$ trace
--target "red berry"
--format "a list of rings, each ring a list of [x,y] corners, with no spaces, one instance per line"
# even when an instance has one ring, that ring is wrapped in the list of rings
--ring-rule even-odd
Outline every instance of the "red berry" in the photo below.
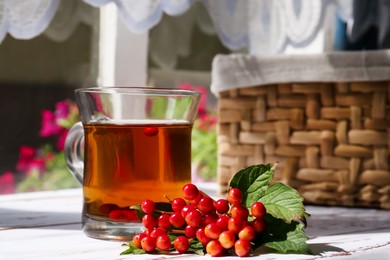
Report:
[[[187,205],[187,202],[182,198],[176,198],[171,202],[172,210],[175,212],[182,212],[180,211],[184,208],[183,207]]]
[[[189,248],[189,243],[188,239],[184,236],[178,236],[174,241],[174,246],[177,251],[182,254],[182,253],[186,253]]]
[[[229,217],[225,215],[221,215],[216,221],[215,223],[220,227],[222,231],[223,231],[228,229],[228,225]]]
[[[141,241],[142,249],[146,251],[147,252],[152,252],[156,247],[156,239],[149,236],[145,236]]]
[[[242,219],[243,220],[247,220],[247,219],[249,215],[249,210],[245,207],[240,204],[235,204],[237,205],[232,206],[231,211],[231,216],[233,217],[237,217]]]
[[[198,197],[199,191],[197,187],[193,184],[190,183],[183,186],[182,191],[182,195],[184,199],[188,200],[192,200],[197,198]]]
[[[196,232],[196,237],[200,243],[202,243],[205,247],[210,240],[211,242],[211,239],[207,236],[206,236],[204,228],[199,228]]]
[[[137,214],[135,210],[125,209],[121,211],[123,212],[122,213],[124,217],[126,220],[133,221],[138,220]]]
[[[142,238],[146,237],[146,234],[142,233],[141,233],[134,235],[132,241],[135,247],[139,248],[140,250],[142,247],[141,242]]]
[[[198,195],[195,199],[191,200],[190,201],[190,205],[193,205],[194,207],[198,207],[197,206],[199,202],[203,197],[203,195],[200,191]]]
[[[181,213],[182,217],[185,218],[188,213],[189,212],[193,210],[197,210],[196,209],[194,206],[190,205],[187,205],[183,207],[180,213]]]
[[[154,212],[155,208],[155,204],[154,201],[147,199],[145,200],[141,203],[141,207],[142,211],[146,213],[146,214],[150,214]]]
[[[203,197],[199,202],[197,206],[198,209],[204,214],[206,214],[215,210],[214,204],[214,200],[211,198],[207,196],[203,196]]]
[[[215,207],[216,211],[220,214],[226,214],[228,212],[230,207],[229,206],[229,202],[225,199],[220,199],[216,201]]]
[[[223,248],[228,249],[232,248],[233,247],[236,240],[236,238],[234,232],[230,231],[226,230],[228,231],[224,231],[220,234],[219,239],[218,239],[221,244]]]
[[[156,242],[156,247],[160,250],[164,251],[168,251],[171,247],[171,241],[169,236],[167,235],[160,235],[162,236],[158,236]]]
[[[165,229],[159,228],[155,228],[151,231],[150,235],[151,237],[156,238],[162,235],[167,235],[167,231]]]
[[[260,233],[264,231],[266,227],[266,223],[264,219],[262,218],[258,218],[254,219],[251,223],[251,225],[254,229],[256,233]]]
[[[215,223],[218,219],[219,218],[217,214],[214,212],[210,212],[212,213],[209,213],[203,216],[203,220],[201,225],[206,226],[211,223]]]
[[[208,243],[207,242],[206,248],[206,252],[212,256],[213,257],[222,256],[224,251],[224,250],[222,246],[218,240],[213,240]]]
[[[231,232],[237,233],[241,230],[243,223],[241,218],[237,218],[231,217],[228,222],[228,230],[233,231]]]
[[[254,202],[251,207],[251,213],[253,217],[258,218],[262,218],[264,217],[266,213],[266,209],[263,203],[259,202]]]
[[[242,257],[249,256],[249,255],[251,249],[251,245],[249,240],[244,239],[240,239],[236,241],[234,245],[235,252],[238,256]]]
[[[192,227],[188,225],[187,225],[184,231],[185,235],[189,238],[194,238],[196,237],[196,233],[197,229],[196,227]]]
[[[221,228],[215,223],[211,223],[207,225],[204,230],[205,230],[205,232],[206,236],[212,239],[218,239],[221,232]]]
[[[182,227],[185,223],[185,220],[180,213],[176,212],[177,213],[172,214],[169,219],[170,222],[174,227],[178,228]]]
[[[245,239],[251,241],[255,238],[255,231],[253,227],[251,226],[246,226],[241,229],[241,230],[238,234],[239,239]]]
[[[154,127],[148,127],[144,128],[144,134],[147,136],[154,136],[158,134],[158,128]]]
[[[201,224],[202,220],[202,214],[197,210],[192,210],[188,212],[185,217],[185,221],[187,224],[188,225],[192,227],[197,227]]]
[[[237,188],[231,188],[229,192],[228,193],[227,199],[230,204],[235,205],[240,204],[242,200],[242,191]]]
[[[147,214],[143,216],[142,221],[143,226],[147,229],[152,229],[157,226],[157,222],[153,215],[149,214]]]
[[[169,229],[171,224],[169,220],[170,216],[168,214],[164,213],[158,217],[157,222],[158,227],[160,227],[164,229]]]
[[[113,219],[114,220],[120,220],[125,219],[125,215],[123,213],[121,209],[114,209],[112,210],[111,210],[109,214],[109,218]]]

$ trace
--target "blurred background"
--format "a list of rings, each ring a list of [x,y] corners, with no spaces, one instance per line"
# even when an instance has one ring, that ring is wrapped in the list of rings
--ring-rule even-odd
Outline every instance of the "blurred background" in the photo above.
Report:
[[[66,170],[62,152],[64,136],[71,125],[77,121],[77,112],[73,102],[73,91],[77,88],[97,86],[139,86],[192,88],[203,91],[205,100],[199,115],[199,123],[195,126],[193,152],[195,177],[205,181],[213,181],[216,173],[216,149],[215,126],[216,98],[209,90],[213,57],[219,54],[242,53],[261,55],[307,54],[337,51],[359,51],[389,48],[390,44],[390,2],[383,0],[253,0],[249,1],[229,0],[178,0],[174,1],[152,0],[135,1],[117,0],[54,0],[12,1],[0,0],[0,109],[3,119],[0,131],[0,194],[29,191],[75,187],[79,185]],[[207,150],[203,144],[212,144]]]

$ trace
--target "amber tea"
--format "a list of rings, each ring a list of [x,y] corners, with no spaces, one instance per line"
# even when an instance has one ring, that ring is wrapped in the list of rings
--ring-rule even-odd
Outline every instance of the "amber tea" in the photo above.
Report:
[[[83,185],[84,189],[84,214],[91,218],[104,218],[116,221],[130,221],[135,220],[134,214],[129,210],[129,206],[139,204],[145,199],[150,199],[154,201],[167,201],[164,195],[173,198],[181,196],[181,186],[191,181],[191,136],[192,124],[177,122],[173,124],[167,124],[163,122],[158,123],[117,125],[113,124],[84,124],[85,148],[85,164]]]
[[[188,90],[141,87],[96,87],[75,89],[75,95],[81,121],[72,126],[66,137],[64,151],[66,163],[70,172],[83,186],[83,203],[82,224],[83,232],[88,236],[99,239],[122,241],[129,241],[136,234],[142,232],[143,226],[133,210],[128,207],[141,203],[146,199],[150,199],[156,202],[162,201],[167,202],[167,197],[172,199],[181,196],[181,187],[191,181],[191,138],[192,126],[196,117],[200,100],[200,92]]]

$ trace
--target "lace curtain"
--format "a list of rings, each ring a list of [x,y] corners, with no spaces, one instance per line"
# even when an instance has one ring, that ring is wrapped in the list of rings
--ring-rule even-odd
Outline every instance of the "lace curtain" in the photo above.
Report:
[[[329,5],[335,5],[336,9],[344,20],[350,19],[352,10],[352,0],[237,0],[101,0],[84,0],[84,3],[77,0],[68,0],[64,1],[56,0],[0,0],[0,43],[7,33],[18,39],[29,39],[44,33],[54,40],[64,40],[70,35],[79,22],[90,22],[87,12],[83,12],[83,8],[75,8],[84,4],[100,7],[110,2],[115,3],[118,8],[120,16],[130,30],[137,32],[143,32],[155,26],[161,19],[164,13],[171,16],[183,15],[195,2],[201,2],[205,6],[211,18],[211,22],[200,15],[193,15],[187,19],[183,19],[180,29],[185,32],[186,28],[190,28],[196,22],[204,32],[217,34],[225,46],[233,50],[246,48],[253,54],[275,53],[282,52],[287,45],[304,46],[312,40],[322,26],[325,11]],[[61,12],[55,16],[56,12],[60,7]]]

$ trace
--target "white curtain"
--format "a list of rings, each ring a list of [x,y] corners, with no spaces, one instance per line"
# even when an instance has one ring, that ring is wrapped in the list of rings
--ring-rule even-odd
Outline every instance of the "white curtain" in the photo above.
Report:
[[[171,16],[183,15],[195,2],[201,2],[206,8],[211,18],[212,23],[200,15],[194,15],[190,18],[184,19],[179,29],[184,31],[195,23],[199,24],[203,31],[217,34],[225,46],[233,50],[247,48],[251,54],[269,54],[281,52],[289,45],[298,46],[304,46],[311,41],[321,28],[324,20],[324,12],[328,6],[333,5],[345,21],[350,20],[352,11],[352,0],[201,0],[84,0],[84,2],[77,0],[0,0],[0,44],[8,32],[13,37],[19,39],[30,39],[43,33],[54,40],[64,40],[70,35],[79,22],[89,22],[88,13],[77,7],[83,5],[91,5],[95,7],[100,7],[112,1],[118,8],[120,16],[130,30],[137,32],[143,32],[155,26],[161,19],[164,13]],[[60,7],[61,13],[57,15],[56,12]],[[54,16],[56,18],[51,25]]]

